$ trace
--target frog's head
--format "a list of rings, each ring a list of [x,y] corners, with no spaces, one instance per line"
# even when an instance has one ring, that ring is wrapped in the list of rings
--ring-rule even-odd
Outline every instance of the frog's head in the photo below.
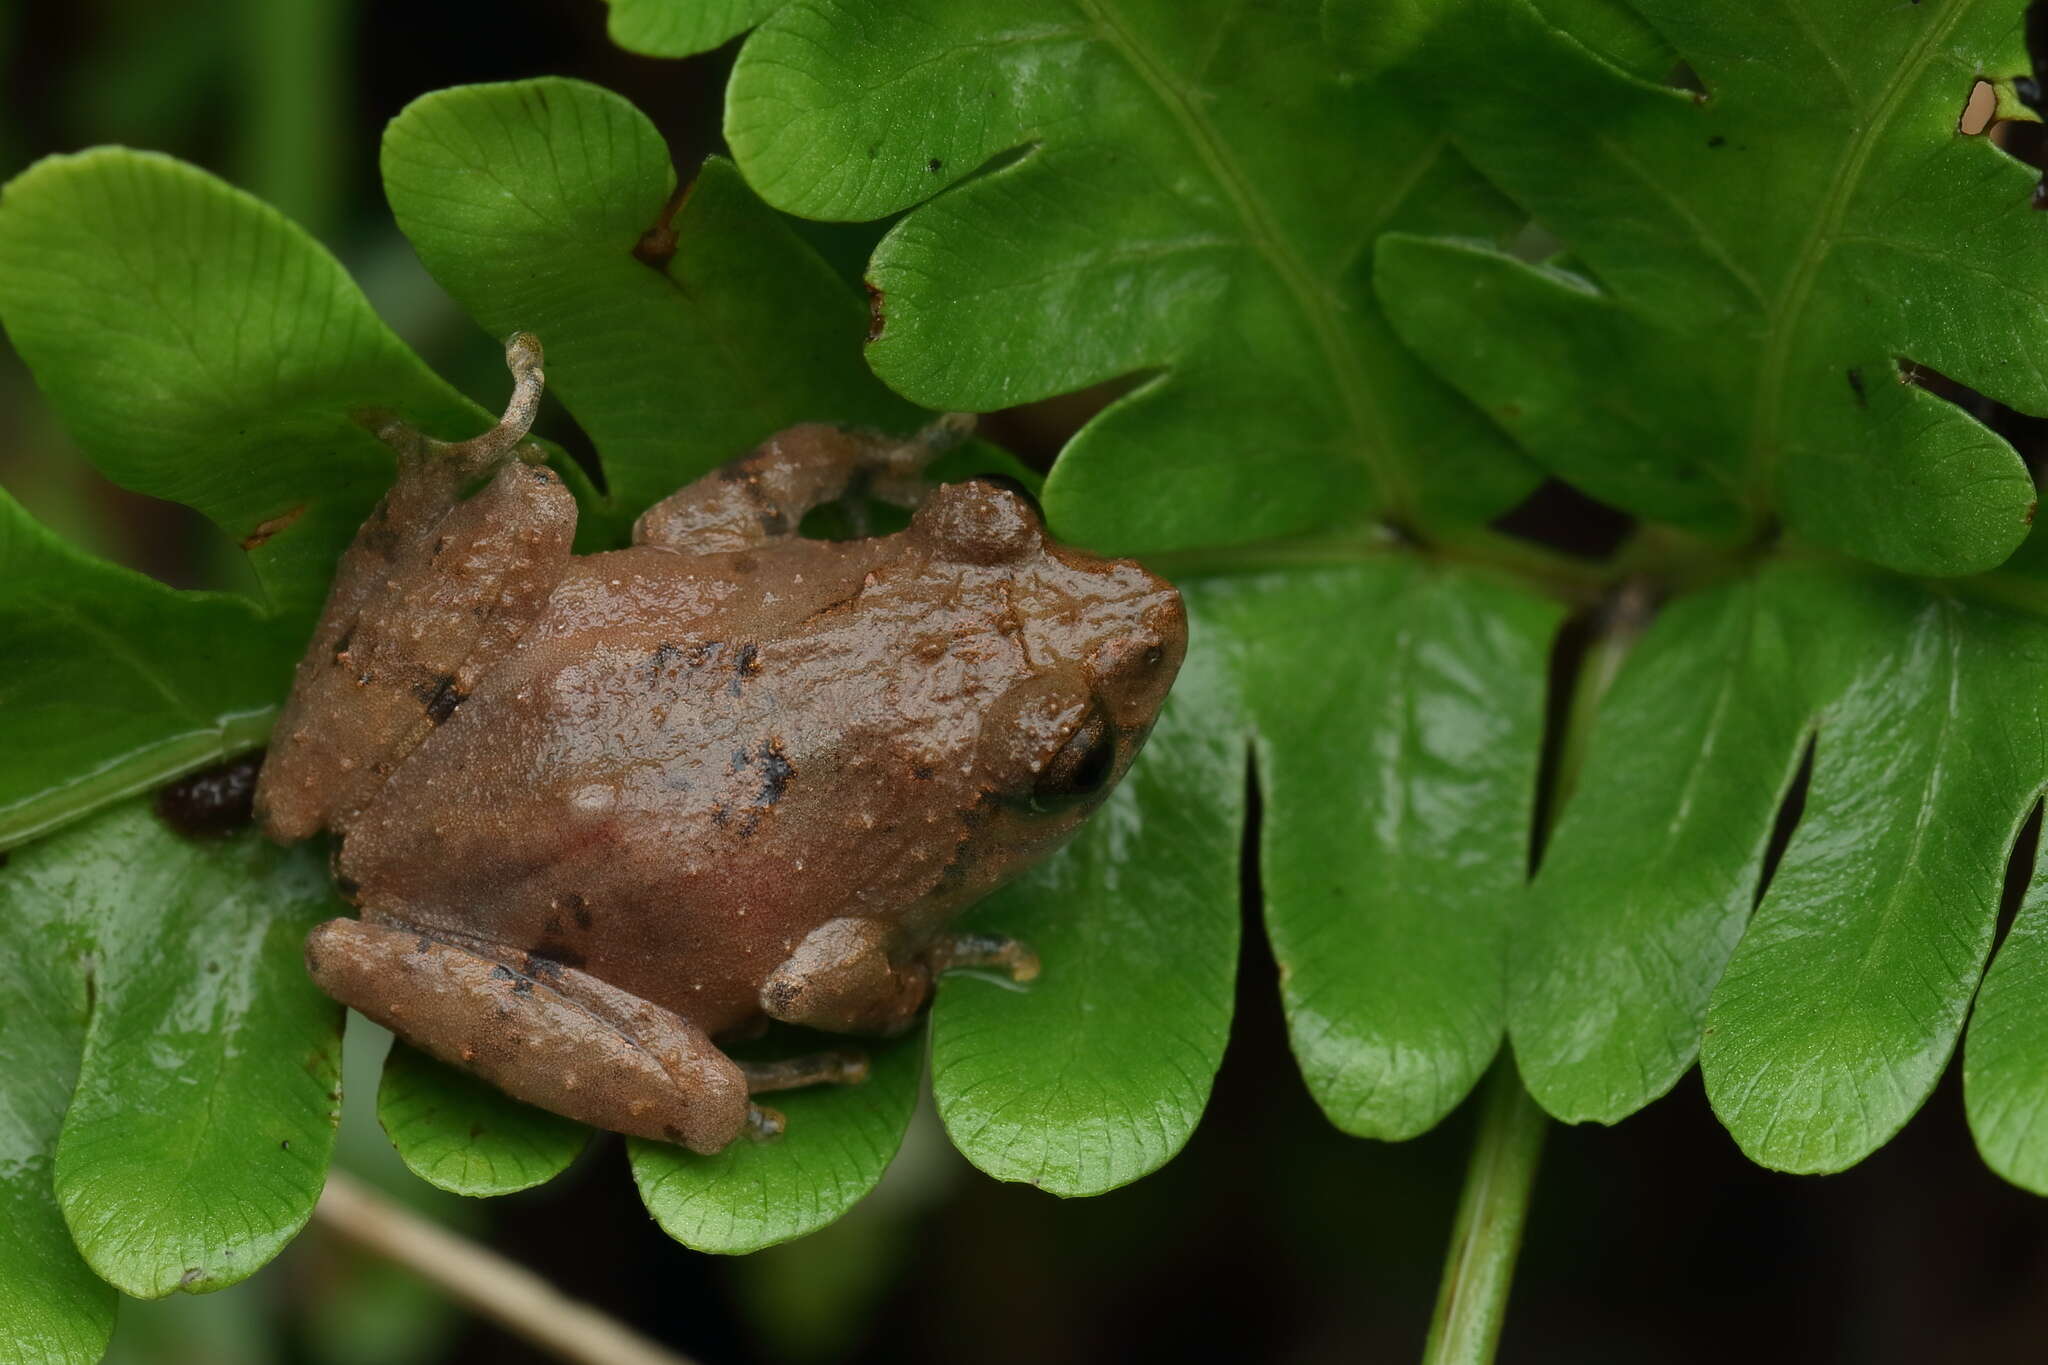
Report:
[[[972,760],[981,800],[969,844],[981,892],[1065,841],[1121,780],[1151,729],[1183,658],[1187,636],[1186,614],[1174,586],[1132,561],[1105,559],[1051,540],[1030,497],[1006,480],[982,478],[939,488],[920,506],[909,531],[933,557],[952,561],[963,573],[999,587],[998,632],[1014,642],[1016,664],[1002,675],[999,691],[983,706]]]

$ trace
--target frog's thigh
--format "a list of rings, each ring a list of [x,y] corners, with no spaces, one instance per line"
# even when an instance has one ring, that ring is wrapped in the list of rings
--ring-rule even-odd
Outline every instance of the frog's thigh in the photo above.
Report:
[[[748,1079],[696,1026],[583,973],[553,965],[529,973],[406,929],[337,918],[313,929],[305,951],[309,970],[322,989],[444,1062],[473,1072],[514,1097],[579,1121],[626,1134],[677,1142],[704,1153],[719,1151],[737,1136],[749,1122]]]
[[[759,996],[763,1012],[778,1020],[836,1032],[895,1033],[907,1027],[930,993],[930,974],[920,963],[894,963],[895,929],[879,920],[840,916],[812,930],[765,980]]]
[[[550,470],[513,461],[465,502],[412,516],[372,517],[344,558],[315,638],[297,671],[291,696],[277,726],[258,795],[259,812],[273,838],[300,839],[327,825],[342,830],[401,758],[460,705],[482,674],[505,655],[542,611],[569,560],[577,515],[572,498]],[[401,501],[396,489],[379,515]]]

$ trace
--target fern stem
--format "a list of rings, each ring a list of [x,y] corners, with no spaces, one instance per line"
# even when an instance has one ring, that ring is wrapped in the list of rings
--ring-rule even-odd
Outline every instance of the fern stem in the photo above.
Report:
[[[1493,1360],[1500,1336],[1547,1121],[1520,1081],[1511,1051],[1504,1050],[1494,1065],[1485,1086],[1480,1119],[1423,1359],[1424,1365],[1485,1365]]]
[[[337,210],[344,193],[341,118],[345,105],[353,7],[339,0],[244,0],[236,21],[242,33],[241,144],[237,151],[237,172],[244,186],[318,237],[328,240],[339,226]]]

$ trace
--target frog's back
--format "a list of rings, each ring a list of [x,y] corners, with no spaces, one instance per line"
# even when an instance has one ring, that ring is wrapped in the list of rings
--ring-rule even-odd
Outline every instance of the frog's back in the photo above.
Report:
[[[888,685],[901,636],[868,614],[838,610],[867,580],[873,552],[799,541],[789,552],[691,557],[645,548],[582,559],[518,649],[420,746],[348,832],[338,865],[367,917],[403,923],[460,941],[466,937],[587,971],[718,1032],[754,1015],[760,982],[817,923],[846,912],[913,901],[945,872],[946,851],[966,834],[937,827],[971,799],[951,790],[963,776],[897,752],[902,699]],[[919,743],[959,743],[961,737],[931,734]]]

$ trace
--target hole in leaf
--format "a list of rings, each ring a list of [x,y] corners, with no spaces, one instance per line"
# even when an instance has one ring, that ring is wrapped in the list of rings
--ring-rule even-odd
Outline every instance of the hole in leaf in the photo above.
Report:
[[[1519,260],[1533,264],[1547,262],[1565,250],[1565,241],[1538,221],[1531,218],[1503,245],[1506,252]]]
[[[1248,744],[1245,751],[1244,798],[1245,802],[1240,851],[1240,903],[1251,914],[1251,923],[1247,925],[1247,942],[1255,940],[1263,941],[1263,884],[1261,855],[1263,808],[1257,750]]]
[[[1810,787],[1818,739],[1810,735],[1806,742],[1799,767],[1781,802],[1765,852],[1759,878],[1752,900],[1752,911],[1760,905],[1766,894],[1803,813]]]
[[[1491,522],[1493,530],[1570,555],[1594,561],[1607,559],[1634,530],[1638,522],[1631,516],[1589,496],[1560,480],[1551,477],[1540,484],[1526,499]]]
[[[1980,78],[1972,86],[1958,122],[1958,132],[1966,136],[1980,136],[1991,126],[1997,102],[1995,89],[1991,82]]]
[[[1896,362],[1899,382],[1911,384],[1958,406],[2010,443],[2025,461],[2037,484],[2041,484],[2048,475],[2048,418],[2018,412],[1922,364],[1901,358]]]
[[[2043,803],[2037,799],[2022,825],[2010,851],[2003,878],[1998,918],[1992,950],[1994,954],[2006,939],[2031,884],[2038,854],[2043,818]]]
[[[603,465],[593,441],[552,390],[544,391],[541,407],[534,426],[535,434],[560,446],[589,478],[600,496],[609,492]]]
[[[157,791],[154,803],[155,814],[176,832],[189,839],[219,838],[236,832],[253,822],[253,797],[265,751],[258,750],[192,774]]]
[[[1061,449],[1080,429],[1113,403],[1155,378],[1163,371],[1152,368],[1113,378],[1084,389],[985,414],[978,423],[978,433],[995,444],[1003,446],[1034,470],[1048,472]]]
[[[2048,0],[2032,0],[2025,13],[2023,40],[2030,59],[2031,74],[2014,81],[2015,93],[2022,102],[2037,113],[2043,112],[2043,87],[2048,84]]]
[[[1557,817],[1572,794],[1589,736],[1573,733],[1573,726],[1589,724],[1627,653],[1653,619],[1660,599],[1643,579],[1621,583],[1595,605],[1568,618],[1554,640],[1547,670],[1545,716],[1528,855],[1528,874],[1532,879],[1538,872]],[[1588,669],[1599,669],[1600,676],[1589,676]]]
[[[1995,414],[1996,404],[1970,387],[1945,375],[1929,366],[1905,357],[1894,357],[1898,382],[1915,387],[1958,406],[1981,422],[1989,422]]]
[[[1666,83],[1673,88],[1692,94],[1696,102],[1704,102],[1710,97],[1710,93],[1695,69],[1686,61],[1681,59],[1673,64],[1666,77]]]
[[[1577,682],[1596,632],[1598,610],[1576,612],[1562,625],[1553,642],[1547,670],[1544,730],[1540,752],[1536,791],[1527,860],[1527,875],[1532,879],[1538,874],[1559,804],[1558,781]]]

